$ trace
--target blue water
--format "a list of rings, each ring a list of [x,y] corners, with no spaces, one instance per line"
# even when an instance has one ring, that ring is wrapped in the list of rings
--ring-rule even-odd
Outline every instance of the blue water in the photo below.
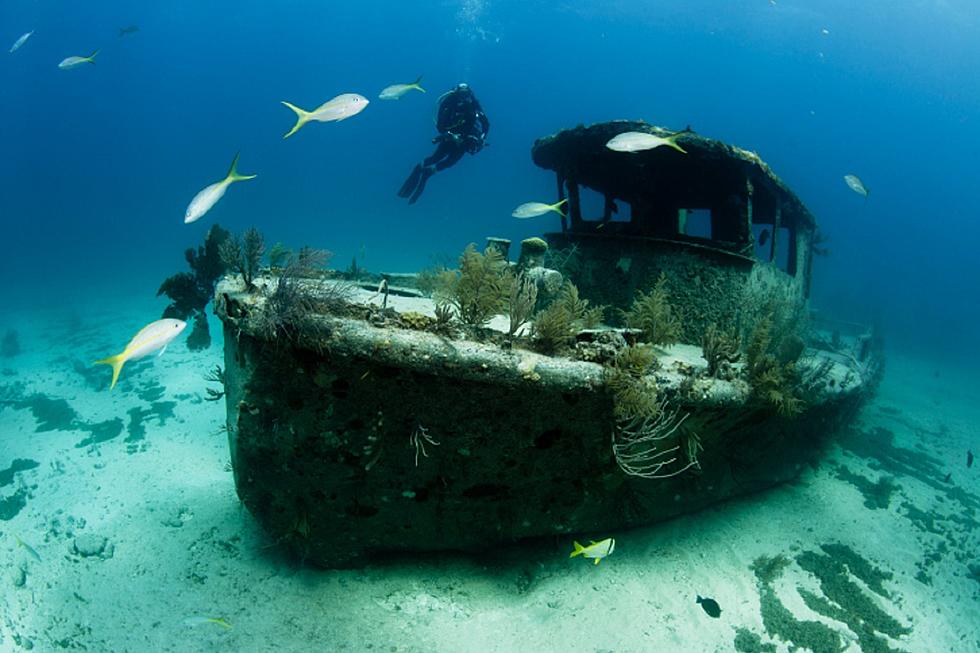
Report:
[[[557,227],[554,221],[515,222],[508,213],[518,202],[554,196],[553,176],[533,166],[528,152],[535,138],[577,123],[635,117],[673,128],[683,127],[757,151],[800,194],[831,239],[832,257],[818,261],[813,303],[838,315],[876,313],[895,337],[929,349],[969,339],[978,312],[973,283],[979,270],[972,250],[979,234],[972,194],[978,161],[980,83],[972,68],[980,53],[978,14],[969,2],[878,3],[696,0],[682,3],[500,2],[291,2],[285,10],[254,1],[156,4],[6,2],[0,10],[5,45],[30,28],[37,32],[19,52],[0,58],[0,143],[0,208],[5,246],[0,271],[24,280],[3,286],[3,297],[31,303],[48,294],[153,292],[159,279],[180,267],[182,248],[198,242],[213,221],[238,231],[255,224],[273,241],[330,248],[344,264],[362,250],[369,268],[414,269],[492,234],[518,239]],[[410,208],[394,194],[413,163],[429,152],[437,95],[461,80],[471,83],[491,120],[490,147],[432,181],[422,202]],[[311,108],[341,92],[359,92],[372,99],[387,84],[411,80],[421,73],[429,93],[390,103],[375,100],[364,113],[344,123],[308,126],[296,137],[282,141],[294,118],[280,99]],[[211,214],[191,227],[181,224],[182,211],[199,188],[222,177],[234,152],[240,150],[242,171],[259,174],[258,180],[235,187]],[[65,56],[88,53],[102,47],[97,65],[64,72],[55,66]],[[844,173],[859,174],[872,191],[867,204],[842,183]],[[141,31],[120,39],[116,29],[131,23]]]
[[[235,1],[142,3],[6,1],[0,5],[0,326],[5,310],[144,305],[153,314],[129,316],[134,327],[158,317],[152,298],[163,278],[184,269],[183,250],[198,245],[214,222],[237,232],[256,225],[268,241],[330,249],[339,268],[356,256],[369,270],[412,270],[454,257],[468,244],[492,235],[520,239],[559,229],[556,218],[516,221],[509,214],[521,202],[554,198],[555,178],[530,161],[533,139],[579,124],[630,117],[678,130],[690,124],[698,133],[756,151],[813,211],[833,253],[815,262],[812,306],[835,317],[881,323],[892,350],[920,355],[931,373],[954,361],[967,370],[980,361],[977,338],[980,224],[975,197],[980,166],[980,10],[972,0],[876,1],[833,0],[535,1]],[[433,119],[439,95],[461,81],[470,83],[491,121],[488,148],[433,178],[419,203],[411,207],[395,193],[414,164],[432,151]],[[366,111],[344,122],[308,125],[287,141],[281,138],[295,122],[283,99],[308,109],[346,91],[370,98]],[[259,177],[233,186],[217,206],[198,223],[183,225],[183,211],[199,189],[223,177],[234,154],[241,151],[239,171]],[[412,81],[421,74],[427,92],[384,103],[376,95],[387,84]],[[67,56],[88,54],[100,47],[97,64],[63,72],[56,65]],[[859,174],[872,192],[867,200],[846,188],[844,174]],[[37,31],[14,55],[5,53],[20,33]],[[132,23],[140,31],[120,38],[117,30]],[[973,400],[977,389],[957,386]]]

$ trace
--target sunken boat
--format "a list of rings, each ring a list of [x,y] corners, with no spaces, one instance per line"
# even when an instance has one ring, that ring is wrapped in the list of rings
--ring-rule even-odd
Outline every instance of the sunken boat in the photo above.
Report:
[[[846,424],[875,387],[883,361],[873,332],[860,325],[822,321],[808,307],[813,261],[820,248],[816,220],[797,197],[755,153],[686,131],[675,139],[680,150],[663,146],[638,153],[613,152],[605,144],[615,135],[632,130],[667,137],[672,133],[641,122],[616,121],[568,129],[536,141],[531,152],[535,164],[555,172],[558,200],[566,200],[560,231],[523,241],[513,257],[508,240],[491,237],[485,248],[467,247],[457,269],[378,275],[317,272],[307,252],[253,275],[228,275],[218,284],[215,307],[224,325],[227,425],[237,494],[272,539],[306,560],[327,567],[359,565],[379,554],[441,550],[475,551],[523,538],[580,534],[607,536],[628,527],[650,524],[792,480],[820,456],[834,432]]]

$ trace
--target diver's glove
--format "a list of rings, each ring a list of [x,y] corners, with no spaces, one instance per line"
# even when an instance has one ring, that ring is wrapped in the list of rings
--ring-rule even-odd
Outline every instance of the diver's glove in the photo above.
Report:
[[[469,154],[477,154],[485,145],[482,138],[473,135],[469,135],[465,137],[466,139],[465,149]]]

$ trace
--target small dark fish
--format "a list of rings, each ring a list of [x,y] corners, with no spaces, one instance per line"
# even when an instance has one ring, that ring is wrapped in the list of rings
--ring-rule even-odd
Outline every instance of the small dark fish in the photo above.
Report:
[[[767,229],[763,229],[759,235],[758,242],[759,246],[765,246],[769,240],[770,236],[770,231]]]
[[[973,452],[968,450],[967,453],[967,466],[968,468],[972,467],[972,465],[974,460],[974,456]]]
[[[136,25],[130,25],[119,29],[119,37],[123,37],[130,34],[133,34],[139,31],[139,27]]]
[[[949,483],[951,480],[951,472],[944,477],[944,482]]]
[[[722,611],[719,605],[714,599],[708,598],[703,598],[698,594],[696,601],[711,618],[719,618]]]

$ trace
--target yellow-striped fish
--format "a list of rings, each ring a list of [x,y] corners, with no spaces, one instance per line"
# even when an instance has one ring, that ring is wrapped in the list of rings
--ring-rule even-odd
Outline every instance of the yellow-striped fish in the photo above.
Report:
[[[121,353],[107,358],[95,361],[96,364],[103,364],[110,365],[113,371],[110,391],[116,384],[121,370],[126,361],[138,359],[159,351],[159,355],[163,354],[168,344],[176,338],[186,327],[186,322],[175,319],[162,319],[152,322],[143,328],[134,336]]]
[[[379,97],[382,100],[395,100],[399,99],[410,91],[415,90],[425,93],[425,89],[421,87],[422,76],[419,76],[413,83],[407,84],[404,83],[391,85],[386,87],[380,92]]]
[[[607,538],[598,542],[594,541],[590,541],[590,545],[584,547],[576,541],[573,542],[574,549],[569,558],[581,555],[586,558],[594,559],[594,563],[598,565],[600,560],[613,553],[615,546],[615,542],[614,538]]]
[[[64,70],[72,69],[85,64],[95,64],[95,58],[101,50],[95,50],[92,54],[86,57],[78,56],[71,56],[64,59],[58,64],[58,68]]]
[[[567,217],[561,207],[568,201],[566,199],[553,204],[548,204],[540,202],[529,202],[519,205],[512,213],[512,217],[523,219],[530,218],[543,215],[549,212],[554,212],[563,217]]]
[[[327,122],[344,120],[361,112],[370,103],[364,96],[354,93],[347,93],[336,96],[313,111],[306,111],[288,102],[283,101],[282,104],[292,110],[297,115],[297,121],[291,130],[282,137],[286,139],[295,133],[303,126],[310,121]]]
[[[41,558],[38,552],[31,546],[22,540],[18,535],[14,534],[14,537],[18,545],[24,548],[32,558],[34,558],[37,562],[41,562]]]
[[[188,224],[196,221],[202,217],[222,198],[230,185],[236,182],[253,179],[257,175],[242,175],[238,173],[237,166],[240,154],[236,153],[228,173],[224,179],[209,185],[200,191],[191,201],[185,213],[184,223]]]
[[[212,624],[220,626],[228,630],[232,629],[232,625],[222,618],[217,618],[198,616],[189,617],[184,620],[184,624],[188,626],[197,626],[207,624]]]
[[[686,130],[666,137],[661,137],[647,132],[626,132],[619,134],[611,139],[606,144],[607,148],[614,151],[632,153],[654,149],[663,146],[668,146],[682,153],[688,153],[677,144],[677,138],[691,133]]]

